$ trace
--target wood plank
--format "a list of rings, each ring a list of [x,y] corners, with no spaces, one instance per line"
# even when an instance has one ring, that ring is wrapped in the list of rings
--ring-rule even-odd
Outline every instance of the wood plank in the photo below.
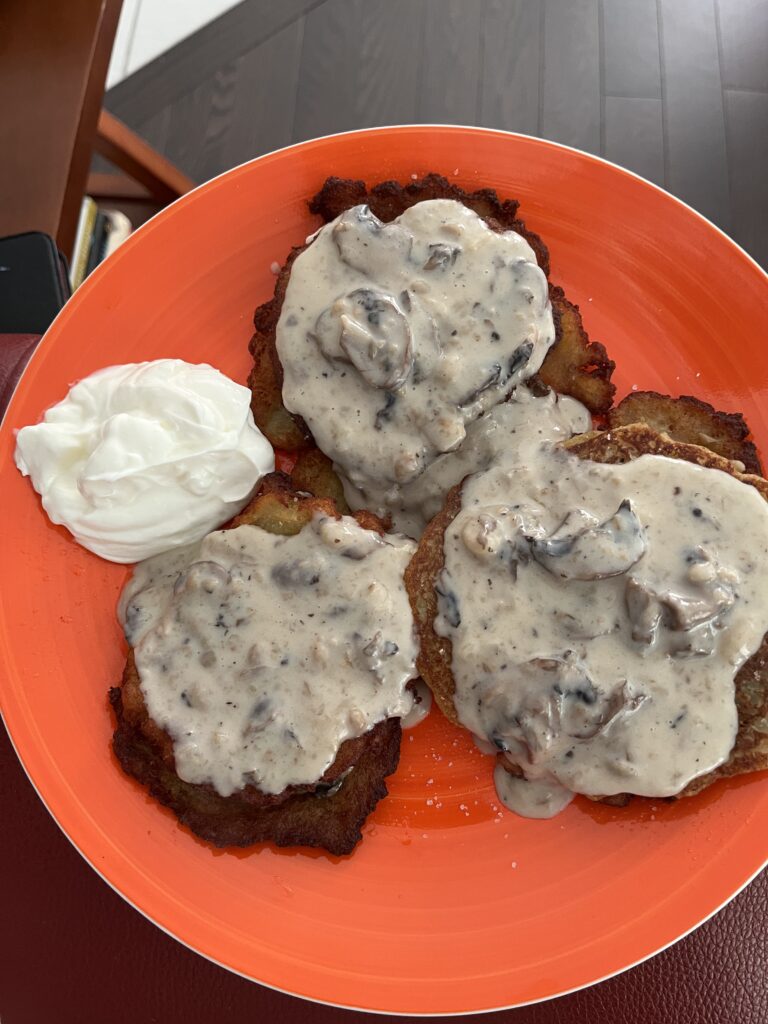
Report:
[[[475,4],[467,4],[465,0],[424,0],[420,5],[422,17],[421,85],[417,89],[417,121],[429,123],[475,124],[477,119],[481,76],[481,53],[480,40],[482,19]]]
[[[768,268],[768,190],[766,186],[766,170],[768,166],[768,93],[725,91],[725,101],[733,236],[764,268]]]
[[[390,0],[386,3],[371,3],[366,0],[327,0],[322,6],[314,8],[306,18],[293,137],[296,141],[334,132],[389,123],[410,123],[416,119],[420,41],[418,10],[410,0]]]
[[[178,98],[153,119],[139,126],[140,133],[155,129],[163,138],[157,147],[198,182],[206,180],[237,164],[260,154],[290,144],[303,34],[303,18],[279,32],[265,43],[225,66],[185,95]]]
[[[602,0],[602,13],[604,68],[603,92],[607,96],[623,96],[661,99],[661,80],[657,9],[656,0]]]
[[[540,87],[542,60],[543,18],[539,6],[526,0],[487,0],[482,32],[482,46],[483,56],[479,124],[534,135],[541,134],[540,114],[541,100]]]
[[[714,4],[714,0],[660,0],[662,63],[666,128],[667,164],[667,185],[670,190],[726,230],[730,228],[730,212],[723,104]]]
[[[720,31],[723,84],[727,89],[749,89],[768,92],[768,3],[764,0],[718,0],[719,27]]]
[[[154,112],[152,116],[144,121],[137,127],[136,131],[147,143],[160,152],[167,155],[166,151],[170,122],[171,108],[167,106]]]
[[[190,92],[174,101],[170,106],[168,133],[165,151],[170,160],[198,183],[204,181],[208,176],[207,169],[212,166],[219,167],[223,161],[221,156],[232,116],[234,101],[234,83],[235,71],[234,62],[224,66]]]
[[[660,99],[606,96],[605,101],[605,157],[610,160],[662,186],[665,185],[662,104]]]
[[[295,20],[322,4],[327,0],[246,0],[151,62],[108,91],[105,100],[106,107],[133,128],[176,99],[189,94],[203,82],[213,77],[220,68],[265,42]]]
[[[598,0],[544,0],[544,51],[541,133],[544,137],[598,154],[601,147],[600,131],[601,115],[599,20]]]
[[[218,153],[219,163],[209,159],[202,168],[208,177],[259,155],[290,144],[294,118],[305,19],[301,18],[282,30],[266,42],[239,58],[235,65],[234,90],[229,129]]]

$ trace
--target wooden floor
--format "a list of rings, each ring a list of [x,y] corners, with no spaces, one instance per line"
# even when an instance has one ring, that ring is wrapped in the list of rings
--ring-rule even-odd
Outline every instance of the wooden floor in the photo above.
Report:
[[[382,124],[425,122],[476,124],[523,132],[569,144],[615,161],[666,187],[726,230],[761,263],[768,267],[768,0],[247,0],[108,92],[105,105],[200,182],[240,162],[295,141],[342,130]]]

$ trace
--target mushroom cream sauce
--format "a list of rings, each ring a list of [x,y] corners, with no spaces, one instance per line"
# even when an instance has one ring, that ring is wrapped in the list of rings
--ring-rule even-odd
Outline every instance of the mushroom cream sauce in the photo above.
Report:
[[[732,678],[761,640],[768,613],[758,582],[768,566],[766,505],[754,490],[725,474],[651,456],[617,467],[582,462],[554,445],[590,427],[588,412],[572,399],[534,396],[519,384],[537,371],[555,337],[545,278],[525,240],[513,233],[496,234],[462,204],[440,200],[419,203],[387,226],[359,206],[321,229],[293,265],[277,333],[286,407],[304,417],[321,449],[335,461],[351,505],[391,514],[396,528],[418,537],[451,486],[466,477],[462,511],[447,531],[437,630],[452,640],[457,709],[462,723],[524,770],[528,782],[496,768],[497,789],[507,805],[528,816],[547,817],[567,804],[573,792],[670,794],[728,757],[737,727]],[[120,605],[150,715],[173,736],[177,772],[190,782],[210,782],[224,796],[251,782],[270,793],[321,777],[345,738],[362,734],[384,717],[409,715],[416,646],[402,574],[415,546],[402,536],[380,538],[353,522],[319,518],[295,537],[279,538],[247,526],[211,534],[198,546],[141,564]]]
[[[252,782],[268,794],[318,779],[334,759],[343,739],[360,735],[387,716],[416,721],[429,707],[423,696],[415,702],[405,683],[415,676],[416,640],[402,573],[416,546],[404,537],[375,535],[346,518],[341,525],[320,519],[294,537],[274,537],[252,526],[212,533],[200,545],[141,563],[121,600],[121,615],[135,658],[149,715],[172,736],[177,773],[188,782],[210,783],[225,796]],[[392,225],[383,226],[365,207],[354,208],[323,229],[294,263],[276,337],[286,376],[285,404],[304,415],[323,448],[343,463],[354,508],[370,504],[382,511],[402,505],[402,520],[416,536],[439,506],[444,491],[480,463],[487,464],[506,437],[506,413],[477,425],[480,414],[507,397],[517,382],[536,372],[555,337],[546,281],[528,244],[517,233],[496,234],[460,203],[438,201],[419,204]],[[398,495],[410,482],[415,489],[410,511]],[[456,453],[469,424],[473,436],[468,452]]]
[[[528,243],[515,232],[495,233],[477,214],[454,200],[430,200],[413,205],[392,223],[382,224],[365,205],[354,207],[323,228],[293,264],[276,333],[277,348],[284,374],[283,399],[287,409],[304,417],[319,448],[333,460],[344,479],[349,505],[393,516],[395,528],[414,527],[413,507],[422,503],[423,473],[441,454],[456,450],[466,438],[467,425],[508,396],[517,383],[535,374],[555,338],[547,281]]]
[[[135,657],[149,716],[172,736],[177,774],[188,783],[210,783],[224,797],[251,783],[266,793],[278,794],[290,785],[316,782],[333,762],[342,741],[362,735],[385,718],[407,716],[414,701],[405,684],[415,676],[416,638],[402,575],[416,545],[406,538],[362,529],[354,519],[317,516],[297,536],[276,536],[249,524],[209,534],[200,544],[141,562],[121,599],[120,614]]]
[[[498,767],[496,775],[500,796],[512,808],[530,816],[549,817],[566,805],[574,793],[601,796],[628,793],[662,797],[677,794],[693,779],[726,761],[738,729],[733,676],[759,645],[768,627],[768,504],[755,488],[721,471],[649,454],[621,466],[588,462],[541,439],[532,420],[521,424],[516,441],[491,469],[468,478],[463,486],[461,510],[445,532],[445,566],[438,580],[439,610],[434,629],[451,640],[456,708],[462,724],[493,745],[526,775],[518,781]]]

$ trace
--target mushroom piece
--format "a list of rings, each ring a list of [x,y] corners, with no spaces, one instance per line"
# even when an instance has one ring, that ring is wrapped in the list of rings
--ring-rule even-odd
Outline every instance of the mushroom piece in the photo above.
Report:
[[[210,595],[220,587],[230,583],[230,574],[228,570],[215,561],[204,560],[193,563],[185,571],[181,572],[175,582],[173,590],[174,595],[178,596],[189,591],[202,590]]]
[[[274,582],[283,587],[290,589],[296,589],[302,587],[314,586],[319,582],[321,573],[321,565],[316,561],[308,559],[296,559],[296,560],[279,563],[272,568],[271,575]]]
[[[482,512],[468,518],[461,530],[462,541],[469,552],[482,562],[493,560],[498,557],[500,549],[506,540],[500,521],[495,516]]]
[[[508,263],[502,259],[494,261],[494,274],[490,290],[493,297],[494,304],[497,309],[503,304],[511,303],[518,304],[521,299],[539,311],[545,310],[549,302],[547,278],[535,262],[535,256],[530,259],[519,257]]]
[[[368,557],[371,553],[385,545],[384,539],[374,530],[363,530],[355,523],[343,518],[338,520],[331,517],[324,517],[315,523],[317,531],[324,544],[336,554],[353,560],[360,561]]]
[[[702,595],[687,595],[670,592],[663,595],[663,603],[668,611],[671,630],[688,631],[717,619],[733,606],[735,599],[734,592],[732,588],[718,581],[709,586],[702,587]]]
[[[435,584],[435,589],[438,599],[437,604],[439,617],[445,620],[448,626],[455,629],[461,625],[461,614],[457,595],[448,582],[447,573],[444,569]]]
[[[529,340],[522,343],[515,349],[510,358],[508,364],[508,373],[507,380],[519,373],[528,363],[532,354],[534,346],[533,342]]]
[[[391,422],[394,414],[394,407],[397,401],[397,396],[391,392],[387,392],[385,399],[384,405],[376,412],[374,420],[374,429],[380,431],[384,429],[386,425]]]
[[[528,540],[524,537],[516,523],[506,524],[495,516],[487,512],[479,512],[468,517],[461,530],[463,544],[471,554],[481,562],[487,563],[497,561],[508,567],[513,580],[517,580],[518,564],[527,564],[530,560],[530,552]],[[513,532],[509,535],[510,527]]]
[[[345,781],[352,771],[354,766],[350,766],[338,776],[338,778],[331,783],[327,782],[322,782],[318,783],[313,791],[313,795],[319,797],[331,797],[341,789]]]
[[[390,391],[399,389],[409,376],[413,362],[412,339],[410,326],[405,314],[394,297],[374,289],[362,288],[338,299],[319,316],[314,337],[326,359],[350,362],[370,386]]]
[[[249,714],[242,732],[244,739],[255,734],[262,732],[277,719],[277,714],[269,697],[261,697],[254,705]]]
[[[359,205],[344,212],[332,228],[332,236],[342,262],[369,276],[375,277],[374,271],[393,261],[399,264],[409,259],[413,242],[412,234],[397,223],[385,224],[375,216],[367,205]]]
[[[672,653],[680,656],[710,654],[714,647],[715,629],[720,626],[722,618],[735,603],[735,574],[714,564],[702,549],[696,549],[687,560],[696,565],[710,565],[713,570],[693,577],[695,582],[688,593],[656,589],[646,581],[633,577],[626,580],[625,601],[632,628],[632,639],[649,646],[656,642],[661,625],[673,633],[685,633],[687,637],[671,641]]]
[[[360,645],[360,658],[365,668],[372,673],[379,681],[383,681],[384,660],[392,657],[399,652],[399,646],[393,641],[384,639],[381,631],[377,631],[371,639],[356,637]]]
[[[494,363],[483,371],[486,375],[466,395],[458,400],[457,405],[463,409],[475,403],[483,393],[492,388],[507,388],[511,382],[515,382],[529,362],[534,346],[532,341],[527,341],[522,343],[514,350],[506,364],[506,369],[499,363]]]
[[[570,651],[564,657],[535,659],[510,667],[508,685],[503,685],[486,701],[482,712],[487,735],[492,736],[497,746],[530,764],[561,755],[577,741],[591,740],[636,712],[649,699],[646,694],[635,692],[631,681],[623,680],[609,691],[605,691],[590,678],[585,667]]]
[[[558,529],[548,539],[530,538],[530,545],[533,558],[552,574],[566,580],[598,580],[616,576],[626,572],[640,560],[646,550],[647,544],[643,528],[629,500],[625,499],[614,514],[602,523],[582,509],[568,514]],[[574,520],[581,520],[581,529],[573,530]]]
[[[632,640],[650,646],[655,642],[662,617],[662,606],[656,593],[650,586],[635,577],[631,577],[626,580],[625,595],[625,600],[632,629]]]
[[[502,366],[498,363],[494,363],[491,367],[486,370],[484,378],[463,397],[457,402],[458,406],[463,409],[475,403],[483,393],[499,384],[502,379]]]
[[[429,255],[423,267],[424,271],[439,270],[444,270],[446,267],[454,265],[461,251],[461,247],[457,246],[451,246],[444,243],[433,243],[428,246]]]

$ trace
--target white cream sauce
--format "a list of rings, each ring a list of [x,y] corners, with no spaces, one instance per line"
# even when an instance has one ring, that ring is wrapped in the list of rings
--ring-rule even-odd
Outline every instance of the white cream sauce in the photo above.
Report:
[[[498,465],[465,481],[461,510],[445,534],[445,569],[438,581],[440,597],[435,629],[452,641],[457,713],[466,727],[495,745],[532,780],[599,797],[625,792],[662,797],[679,793],[689,781],[726,761],[738,727],[733,677],[768,631],[768,504],[755,489],[723,472],[650,454],[624,465],[603,465],[583,460],[550,444],[516,445]],[[503,781],[517,809],[525,807],[524,786]]]
[[[500,800],[506,807],[521,816],[538,819],[548,819],[560,813],[575,798],[573,792],[552,779],[530,779],[516,776],[505,770],[504,765],[496,764],[494,771],[494,784]]]
[[[317,443],[372,510],[383,513],[400,505],[400,489],[417,479],[441,454],[455,451],[464,441],[468,425],[507,397],[516,385],[537,372],[555,336],[547,282],[528,243],[515,232],[494,233],[473,211],[450,199],[418,202],[390,224],[383,224],[364,206],[355,207],[321,229],[293,265],[277,330],[277,349],[284,372],[283,399],[287,409],[304,417]]]
[[[588,410],[575,399],[551,392],[538,398],[525,386],[517,387],[507,401],[493,408],[468,425],[465,440],[457,450],[439,455],[418,478],[387,494],[383,489],[374,496],[374,504],[391,515],[393,528],[410,536],[419,538],[427,524],[441,508],[447,492],[469,474],[487,469],[512,448],[564,440],[591,429],[591,418]],[[346,499],[353,509],[365,508],[366,496],[346,481],[344,487]],[[368,495],[373,494],[373,488],[369,488]]]
[[[410,711],[401,719],[401,726],[405,730],[414,728],[422,723],[431,712],[433,701],[431,690],[420,677],[410,686],[413,696],[413,705]]]
[[[135,657],[149,716],[172,737],[177,774],[186,782],[211,784],[224,797],[251,783],[267,794],[277,794],[290,785],[316,782],[331,765],[343,740],[361,735],[386,718],[408,716],[414,700],[405,683],[416,676],[417,643],[402,574],[416,547],[409,539],[362,529],[350,516],[337,520],[319,515],[296,536],[276,536],[250,525],[209,534],[200,544],[139,563],[121,599],[119,613]]]

